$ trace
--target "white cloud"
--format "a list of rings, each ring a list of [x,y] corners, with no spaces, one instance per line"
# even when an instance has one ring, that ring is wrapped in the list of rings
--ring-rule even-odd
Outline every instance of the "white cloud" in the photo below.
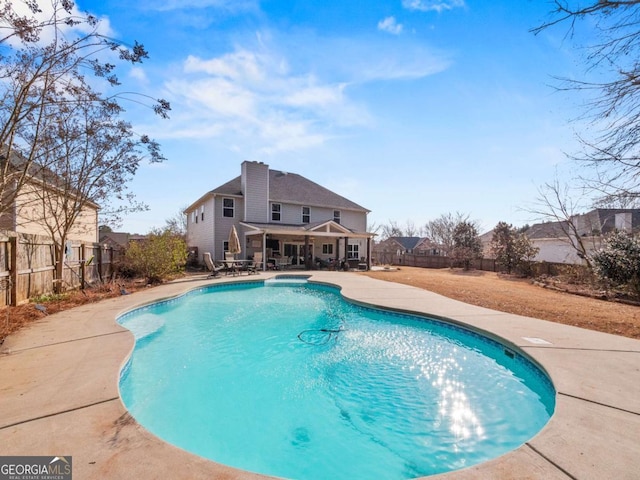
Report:
[[[142,68],[138,67],[132,67],[129,72],[129,76],[137,81],[142,84],[146,85],[150,82],[149,81],[145,72]]]
[[[53,2],[38,2],[39,11],[34,14],[24,2],[10,2],[13,10],[16,14],[44,23],[49,22],[54,16],[55,11]],[[77,33],[88,34],[94,32],[94,27],[86,23],[80,23],[70,26],[61,21],[57,27],[67,36],[72,36]],[[101,17],[97,26],[97,33],[111,38],[116,37],[110,25],[108,18]],[[84,18],[86,15],[78,9],[76,5],[72,6],[71,13],[67,13],[59,4],[57,7],[57,14],[62,18],[70,17],[75,19]],[[45,27],[40,32],[39,36],[41,45],[50,43],[58,32],[52,27]],[[8,40],[11,45],[17,45],[16,39],[13,38]]]
[[[387,32],[395,35],[399,35],[403,30],[403,25],[398,23],[397,22],[394,16],[390,16],[383,19],[383,20],[379,21],[377,26],[379,30]]]
[[[231,144],[241,142],[240,138],[244,138],[245,148],[266,155],[309,148],[323,143],[336,134],[333,130],[337,126],[348,128],[361,125],[369,120],[368,113],[345,95],[346,84],[325,83],[310,73],[291,73],[285,58],[261,46],[255,52],[241,47],[232,52],[213,58],[201,58],[191,55],[184,60],[181,72],[165,82],[163,97],[170,99],[174,113],[165,133],[156,132],[159,138],[223,138]]]
[[[153,129],[154,138],[222,139],[229,149],[241,144],[248,154],[273,155],[279,152],[298,151],[319,146],[333,139],[351,135],[376,123],[367,107],[354,97],[360,86],[373,81],[421,78],[446,69],[451,63],[445,56],[422,45],[405,42],[400,46],[376,39],[331,39],[313,36],[300,39],[288,36],[275,39],[269,33],[255,36],[254,46],[238,46],[232,51],[211,57],[187,56],[180,67],[171,69],[160,96],[169,100],[172,106],[171,121]]]
[[[441,12],[447,10],[451,10],[455,8],[460,8],[465,6],[465,0],[403,0],[402,3],[403,7],[409,10],[425,11],[432,11]]]
[[[227,54],[221,57],[208,60],[204,60],[190,55],[185,62],[184,69],[186,73],[204,73],[211,76],[227,78],[231,80],[251,83],[264,81],[264,74],[263,69],[264,59],[260,59],[256,54],[245,50],[240,50],[231,54]]]

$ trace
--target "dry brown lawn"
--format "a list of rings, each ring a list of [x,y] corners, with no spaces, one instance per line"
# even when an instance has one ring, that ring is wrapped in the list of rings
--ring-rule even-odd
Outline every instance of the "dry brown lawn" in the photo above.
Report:
[[[361,274],[377,279],[405,284],[428,290],[467,303],[504,312],[527,316],[633,338],[640,339],[640,307],[622,303],[577,295],[545,288],[529,279],[516,278],[489,272],[471,270],[466,272],[458,269],[429,269],[413,267],[402,267],[398,270],[370,271]]]

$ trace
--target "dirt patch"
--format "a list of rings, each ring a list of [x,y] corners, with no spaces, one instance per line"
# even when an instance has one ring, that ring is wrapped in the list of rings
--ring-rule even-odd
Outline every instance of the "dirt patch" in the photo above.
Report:
[[[459,301],[504,312],[536,318],[633,338],[640,339],[640,307],[596,297],[604,297],[601,293],[588,291],[585,287],[580,288],[555,282],[552,289],[545,284],[527,279],[474,270],[466,272],[458,269],[428,269],[413,267],[403,267],[397,270],[372,271],[360,273],[373,278],[409,285],[428,290]],[[564,292],[572,287],[576,293]]]

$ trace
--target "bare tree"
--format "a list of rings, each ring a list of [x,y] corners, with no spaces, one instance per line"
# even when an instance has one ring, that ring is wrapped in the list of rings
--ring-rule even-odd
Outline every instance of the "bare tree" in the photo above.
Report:
[[[133,46],[127,46],[100,33],[98,19],[90,14],[79,14],[72,0],[51,0],[45,13],[43,3],[32,0],[0,0],[0,199],[0,215],[11,207],[27,181],[41,169],[46,169],[52,156],[46,154],[47,148],[40,145],[52,102],[71,102],[78,88],[83,89],[82,71],[89,71],[112,87],[120,85],[109,56],[115,55],[123,62],[141,63],[148,55],[143,46],[135,42]],[[165,118],[170,107],[165,100],[150,101],[146,95],[114,93],[95,95],[94,100],[116,104],[117,100],[127,98],[146,105]],[[20,15],[20,4],[28,8],[29,15]]]
[[[586,262],[587,266],[591,267],[587,246],[580,227],[578,223],[578,213],[579,209],[583,208],[583,200],[582,196],[576,196],[571,194],[571,188],[566,184],[561,185],[557,177],[553,182],[547,183],[542,187],[538,189],[537,205],[529,210],[529,212],[538,215],[541,219],[554,221],[563,235],[563,239],[573,248],[578,256]]]
[[[591,0],[586,2],[555,0],[551,19],[532,31],[539,33],[553,26],[562,24],[568,26],[567,37],[580,42],[579,22],[586,25],[591,35],[584,46],[586,71],[583,79],[567,78],[559,79],[559,89],[579,91],[588,97],[583,119],[589,120],[596,134],[587,139],[586,132],[578,135],[583,147],[582,152],[572,155],[574,159],[584,162],[591,167],[590,172],[582,180],[602,197],[636,199],[640,197],[640,105],[640,63],[638,59],[640,52],[640,0]]]
[[[416,226],[414,222],[410,220],[407,220],[405,226],[405,231],[404,229],[405,236],[410,237],[415,237],[420,235],[420,229]]]
[[[393,237],[399,237],[404,236],[403,231],[396,221],[390,220],[388,224],[382,225],[382,234],[383,240]]]
[[[450,213],[444,214],[434,220],[430,221],[425,225],[424,230],[425,234],[430,240],[436,244],[444,256],[451,256],[454,244],[454,232],[457,225],[462,222],[469,221],[469,215],[458,212],[455,214]]]
[[[126,205],[111,210],[112,216],[143,208],[128,190],[128,186],[143,158],[155,163],[164,160],[160,153],[158,144],[147,137],[136,135],[130,124],[118,118],[122,110],[116,102],[102,101],[89,86],[78,80],[72,96],[67,90],[58,101],[47,104],[45,121],[35,151],[46,166],[31,176],[28,188],[30,198],[37,203],[39,208],[29,209],[37,216],[28,219],[46,229],[54,244],[55,249],[56,279],[61,279],[65,245],[70,233],[83,234],[83,230],[94,230],[96,218],[86,217],[91,209],[97,209],[98,205],[109,206],[113,199],[127,199]]]
[[[178,209],[171,217],[166,219],[165,229],[170,231],[174,234],[179,236],[186,237],[187,227],[187,217],[185,211],[188,206],[188,204]]]

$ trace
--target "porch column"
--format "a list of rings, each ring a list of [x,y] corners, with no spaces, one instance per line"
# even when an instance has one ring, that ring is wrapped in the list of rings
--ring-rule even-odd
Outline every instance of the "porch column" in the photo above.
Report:
[[[304,239],[305,245],[305,269],[310,270],[311,268],[311,261],[309,257],[310,252],[309,251],[309,236],[305,235]]]
[[[367,237],[367,270],[371,270],[372,263],[371,262],[371,237]]]
[[[347,271],[349,270],[348,255],[348,237],[345,236],[344,239],[344,253],[345,263],[347,267]]]
[[[340,237],[337,237],[336,239],[336,243],[335,248],[336,246],[335,253],[335,261],[338,262],[339,260],[339,253]],[[339,263],[336,263],[336,265],[339,265]]]
[[[267,270],[266,265],[267,267],[266,248],[266,231],[263,231],[262,236],[262,257],[263,261],[262,270],[265,271]]]

